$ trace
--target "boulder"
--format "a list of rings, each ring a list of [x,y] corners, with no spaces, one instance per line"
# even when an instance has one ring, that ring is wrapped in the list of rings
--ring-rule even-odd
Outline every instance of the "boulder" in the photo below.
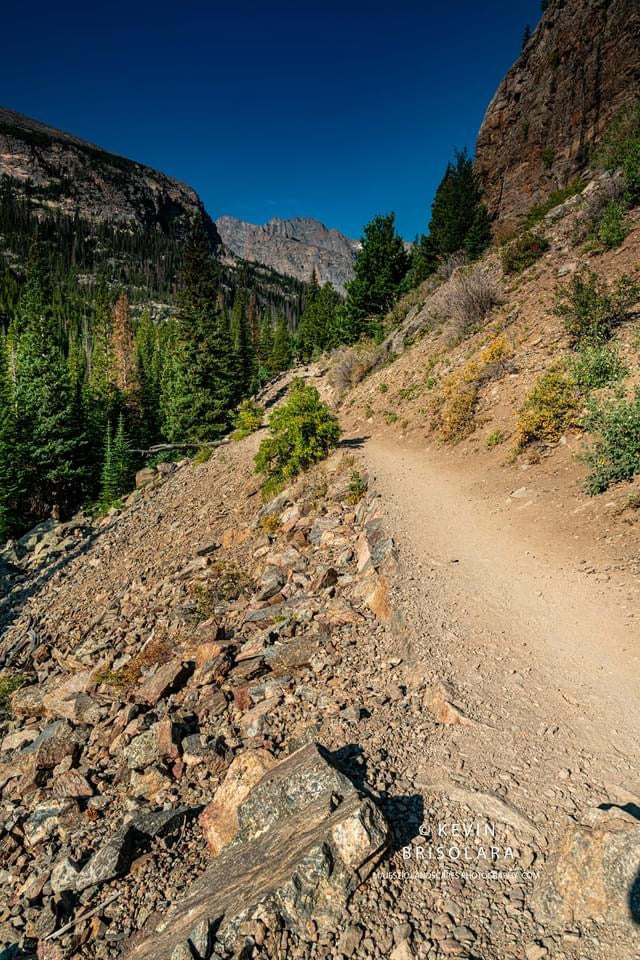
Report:
[[[636,937],[640,920],[640,821],[624,808],[613,806],[608,809],[601,808],[588,811],[579,823],[574,824],[566,831],[552,855],[541,881],[534,894],[533,906],[536,918],[542,921],[549,930],[564,930],[567,926],[602,918],[608,922],[622,925],[631,937]]]
[[[144,467],[136,472],[135,479],[135,484],[137,490],[151,483],[156,478],[156,470],[151,467]]]
[[[353,784],[327,761],[319,746],[310,743],[270,769],[237,808],[238,831],[233,841],[222,850],[213,863],[164,914],[154,914],[125,946],[124,955],[129,960],[166,960],[179,955],[183,945],[195,944],[193,938],[208,930],[222,949],[233,950],[240,924],[270,915],[275,923],[306,937],[310,920],[322,930],[334,927],[352,893],[372,870],[387,847],[389,833],[384,817],[370,799],[361,797]]]
[[[200,816],[200,822],[211,853],[215,856],[232,840],[238,829],[237,809],[263,776],[275,763],[273,756],[265,750],[261,749],[242,753],[234,759],[230,766],[224,781],[216,793],[214,800],[207,806]]]

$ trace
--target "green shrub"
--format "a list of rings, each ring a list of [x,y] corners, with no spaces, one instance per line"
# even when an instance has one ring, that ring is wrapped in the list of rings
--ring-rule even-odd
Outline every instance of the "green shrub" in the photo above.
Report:
[[[383,418],[386,424],[391,425],[399,420],[398,414],[393,411],[387,410],[383,412]]]
[[[350,504],[357,505],[367,492],[367,484],[360,474],[358,470],[354,470],[351,476],[348,499]]]
[[[495,430],[487,436],[486,442],[487,448],[491,449],[496,446],[500,445],[504,442],[506,438],[504,432],[500,430]]]
[[[554,313],[561,318],[573,345],[584,343],[594,345],[603,344],[611,337],[613,330],[629,316],[629,308],[640,298],[640,286],[625,274],[620,277],[612,289],[592,271],[587,270],[574,275],[567,286],[557,290]]]
[[[547,147],[543,149],[541,156],[544,168],[548,170],[552,167],[555,160],[556,154],[556,150],[552,147]],[[553,62],[552,65],[553,68]]]
[[[585,186],[584,182],[580,177],[572,181],[565,187],[552,192],[545,201],[533,207],[527,214],[525,218],[525,223],[528,228],[534,227],[537,224],[553,209],[563,203],[570,198],[582,192]]]
[[[593,399],[589,402],[587,412],[582,424],[587,431],[595,436],[595,440],[591,448],[585,450],[581,456],[591,470],[585,484],[585,489],[592,495],[605,491],[613,483],[632,479],[640,470],[640,388],[636,387],[632,399],[620,396],[598,400]]]
[[[570,374],[580,389],[585,393],[612,384],[627,375],[629,371],[613,347],[606,345],[591,345],[587,343],[580,347],[577,355],[570,365]]]
[[[300,379],[295,379],[291,385],[287,402],[274,410],[269,419],[270,436],[263,440],[255,458],[256,471],[264,474],[272,486],[293,478],[301,471],[325,458],[331,449],[337,446],[340,436],[340,427],[337,419],[322,401],[316,388],[307,385]]]
[[[382,394],[386,393],[389,389],[388,384],[383,382],[384,383],[380,383],[379,388],[379,392]]]
[[[534,264],[549,248],[549,243],[542,235],[527,231],[504,246],[501,253],[501,259],[504,272],[508,274],[519,272]]]
[[[614,119],[601,139],[595,157],[596,164],[610,171],[623,170],[626,183],[626,196],[629,202],[636,204],[640,199],[640,102],[627,108]]]
[[[264,415],[264,408],[259,405],[252,399],[242,401],[234,418],[233,424],[235,428],[233,435],[233,439],[238,441],[245,438],[253,433],[261,427]]]
[[[596,231],[597,238],[606,249],[614,249],[621,245],[629,232],[626,205],[619,200],[610,200],[604,208],[600,216]]]
[[[517,433],[516,450],[521,451],[528,445],[536,441],[556,441],[566,428],[576,422],[576,412],[578,401],[577,388],[562,367],[554,367],[540,377],[520,408],[517,424]]]
[[[207,444],[203,444],[198,449],[192,459],[192,462],[196,464],[202,464],[209,461],[213,453],[213,449]]]
[[[4,670],[0,676],[0,720],[10,713],[10,702],[11,694],[15,692],[18,688],[24,685],[27,679],[25,675],[21,673],[12,673]]]

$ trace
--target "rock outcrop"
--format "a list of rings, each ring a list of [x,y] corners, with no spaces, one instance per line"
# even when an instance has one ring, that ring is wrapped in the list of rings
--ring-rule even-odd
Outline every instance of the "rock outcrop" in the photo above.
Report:
[[[611,118],[640,95],[640,10],[635,0],[553,0],[518,60],[501,83],[486,113],[478,138],[476,150],[477,168],[491,215],[502,221],[512,220],[584,170],[592,147]]]
[[[247,261],[261,263],[281,273],[308,282],[315,270],[321,285],[328,281],[340,292],[344,292],[344,284],[353,277],[353,261],[359,248],[358,242],[345,236],[335,229],[329,229],[317,221],[309,218],[296,218],[289,220],[273,219],[264,225],[258,226],[227,216],[217,218],[216,225],[223,242],[230,252]]]
[[[105,221],[130,229],[156,229],[179,237],[186,236],[194,222],[204,222],[215,244],[220,239],[196,192],[188,186],[152,168],[112,153],[38,121],[4,108],[0,108],[0,178],[6,178],[15,192],[27,196],[31,205],[98,222]]]

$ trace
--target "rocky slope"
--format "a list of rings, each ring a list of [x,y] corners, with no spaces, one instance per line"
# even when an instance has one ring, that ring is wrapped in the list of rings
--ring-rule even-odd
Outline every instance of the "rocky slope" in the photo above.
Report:
[[[186,185],[152,168],[101,149],[74,136],[7,109],[0,107],[0,178],[6,177],[14,191],[27,197],[33,205],[79,216],[90,221],[106,221],[128,228],[157,229],[181,237],[186,235],[194,221],[205,222],[214,242],[218,242],[216,231],[196,192]]]
[[[258,226],[227,216],[216,219],[216,225],[223,242],[232,253],[245,260],[262,263],[281,273],[308,282],[315,270],[321,285],[329,281],[339,292],[344,292],[344,284],[353,277],[353,261],[359,247],[358,242],[345,236],[335,229],[328,229],[318,221],[308,218],[296,218],[289,220],[273,219],[264,225]]]
[[[476,151],[477,167],[491,214],[501,220],[510,220],[545,198],[556,188],[565,185],[586,167],[590,149],[610,119],[625,105],[636,100],[640,93],[640,11],[635,0],[552,0],[519,59],[504,78],[487,111],[478,137]]]

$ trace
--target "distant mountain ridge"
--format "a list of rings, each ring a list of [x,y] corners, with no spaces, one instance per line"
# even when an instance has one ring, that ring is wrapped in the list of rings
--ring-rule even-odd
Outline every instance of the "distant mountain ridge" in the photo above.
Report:
[[[228,216],[221,216],[214,222],[223,243],[230,253],[247,261],[261,263],[281,273],[308,282],[315,270],[321,285],[328,281],[340,292],[344,292],[345,283],[353,278],[353,262],[360,246],[359,242],[347,237],[335,229],[329,229],[316,219],[301,217],[286,220],[274,218],[262,225],[256,225]]]
[[[96,222],[107,221],[125,228],[155,230],[184,239],[196,222],[204,223],[215,247],[219,242],[219,238],[199,196],[191,187],[148,166],[107,151],[70,134],[0,106],[0,179],[6,178],[14,192],[23,195],[32,206],[55,210]]]

